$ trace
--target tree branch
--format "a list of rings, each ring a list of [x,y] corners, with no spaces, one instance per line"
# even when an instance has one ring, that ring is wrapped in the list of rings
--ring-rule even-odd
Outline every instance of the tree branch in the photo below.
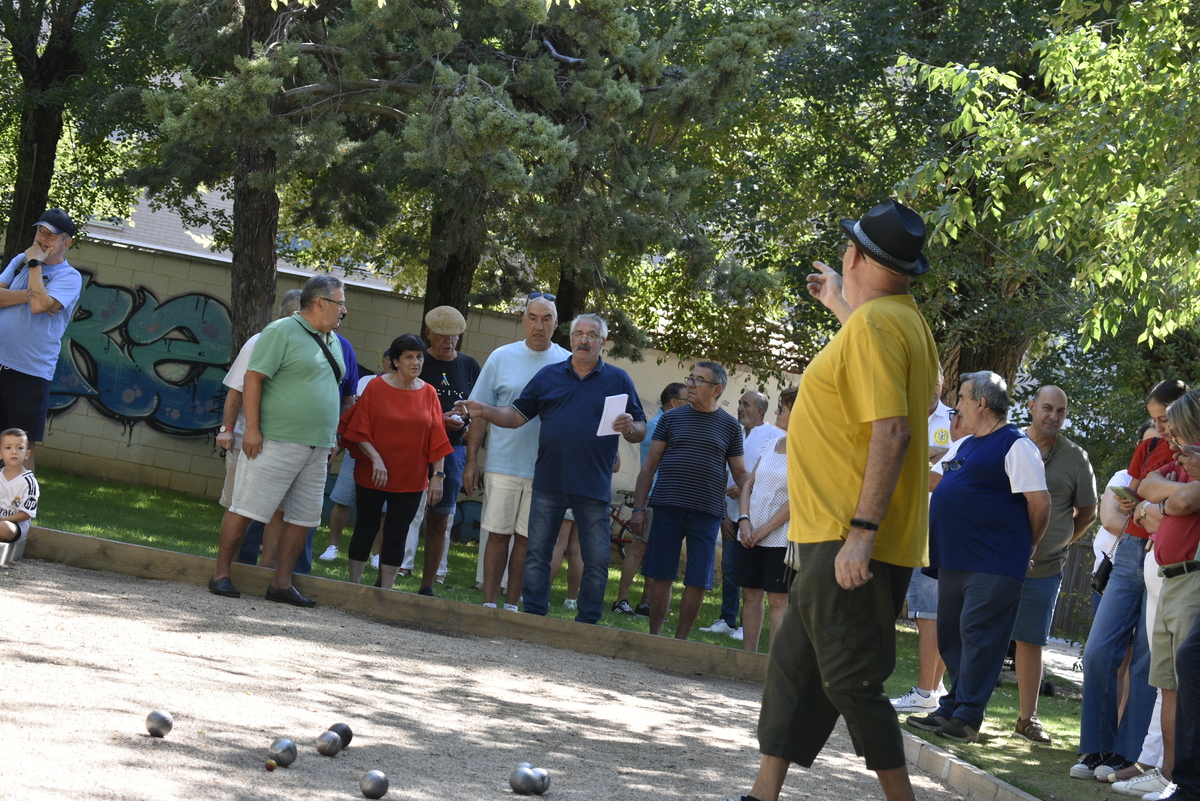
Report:
[[[401,81],[386,81],[378,79],[366,79],[368,80],[312,84],[298,87],[284,91],[281,95],[282,100],[290,100],[297,97],[308,95],[337,95],[350,93],[379,92],[396,90],[414,92],[423,91],[428,87],[424,84],[419,84]]]
[[[563,55],[558,52],[547,38],[543,37],[542,43],[547,49],[551,57],[556,60],[573,69],[579,69],[586,68],[587,64],[586,59],[571,57]]]

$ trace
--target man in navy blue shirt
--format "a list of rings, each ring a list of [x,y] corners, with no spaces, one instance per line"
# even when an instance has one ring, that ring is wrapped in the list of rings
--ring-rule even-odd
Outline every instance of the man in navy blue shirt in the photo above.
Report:
[[[518,428],[535,416],[542,420],[529,519],[523,597],[526,612],[545,616],[549,606],[551,557],[566,510],[571,508],[577,524],[584,565],[576,622],[595,623],[601,618],[607,581],[610,545],[609,510],[612,470],[617,454],[617,433],[633,444],[645,438],[645,419],[634,384],[626,372],[601,360],[608,331],[606,322],[596,314],[581,314],[571,323],[571,358],[544,368],[534,376],[511,407],[499,407],[473,400],[459,401],[455,409],[504,428]],[[611,435],[597,433],[607,397],[626,394],[625,411],[614,419]]]

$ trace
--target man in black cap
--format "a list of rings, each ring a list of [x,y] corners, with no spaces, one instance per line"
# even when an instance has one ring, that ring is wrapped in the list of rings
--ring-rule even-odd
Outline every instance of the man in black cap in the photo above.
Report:
[[[37,220],[35,241],[24,253],[17,255],[0,275],[0,429],[21,428],[28,432],[30,452],[25,464],[33,470],[33,444],[43,439],[50,389],[58,359],[62,337],[71,319],[82,289],[82,277],[64,258],[77,230],[70,216],[61,209],[49,209]]]
[[[921,252],[926,232],[920,215],[889,199],[858,220],[841,221],[849,240],[842,261],[842,276],[821,262],[808,278],[808,291],[836,314],[844,326],[807,367],[788,431],[788,475],[792,522],[787,560],[798,572],[789,594],[789,608],[772,646],[758,730],[762,759],[754,785],[740,801],[776,801],[791,763],[809,767],[823,748],[839,716],[844,717],[856,751],[877,774],[888,801],[912,801],[900,726],[883,687],[895,663],[895,627],[913,568],[928,564],[928,466],[927,411],[937,377],[937,355],[933,337],[909,292],[910,277],[924,273],[930,265]]]

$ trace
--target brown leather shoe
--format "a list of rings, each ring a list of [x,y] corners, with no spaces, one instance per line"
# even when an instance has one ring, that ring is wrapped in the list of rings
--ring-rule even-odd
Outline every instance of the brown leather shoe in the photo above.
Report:
[[[1017,735],[1031,742],[1038,744],[1051,744],[1052,740],[1045,732],[1043,727],[1037,716],[1034,715],[1027,719],[1018,719],[1015,730]]]

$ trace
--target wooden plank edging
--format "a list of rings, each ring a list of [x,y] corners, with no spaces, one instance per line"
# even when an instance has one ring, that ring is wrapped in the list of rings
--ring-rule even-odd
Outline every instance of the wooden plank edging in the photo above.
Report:
[[[684,641],[603,626],[582,626],[573,621],[509,612],[446,599],[392,591],[337,580],[297,575],[293,580],[299,592],[316,600],[321,605],[411,625],[432,627],[484,637],[501,637],[579,652],[618,658],[683,673],[706,675],[752,683],[764,682],[768,656],[709,644]],[[206,587],[215,565],[215,559],[38,527],[31,527],[25,557],[149,579],[183,582]],[[273,570],[234,563],[230,574],[236,586],[246,595],[262,597],[273,576]],[[214,603],[239,603],[234,599],[213,598]]]

